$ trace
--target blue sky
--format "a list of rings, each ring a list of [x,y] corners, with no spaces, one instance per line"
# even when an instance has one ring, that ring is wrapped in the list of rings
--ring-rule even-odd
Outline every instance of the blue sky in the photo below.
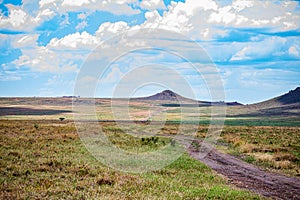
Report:
[[[167,30],[180,34],[199,44],[209,56],[216,67],[224,86],[227,101],[238,101],[244,103],[252,103],[264,100],[281,94],[300,86],[300,1],[284,1],[230,0],[223,1],[211,0],[162,1],[158,0],[106,0],[101,1],[83,0],[79,1],[65,0],[0,0],[0,96],[52,96],[73,95],[76,78],[83,64],[93,50],[117,35],[147,28]],[[128,71],[142,63],[144,65],[148,62],[155,65],[174,66],[181,74],[187,78],[198,99],[209,100],[210,96],[204,81],[187,67],[186,63],[181,60],[152,51],[149,53],[141,52],[120,60],[111,66],[103,78],[105,89],[97,91],[95,95],[101,97],[107,97],[112,96],[112,90],[118,82]],[[153,85],[139,90],[136,95],[140,96],[155,93],[164,88]],[[169,35],[161,35],[161,40],[169,41],[173,38]],[[183,49],[187,48],[186,43],[182,43],[177,46]],[[192,64],[202,66],[199,61],[191,60]],[[178,93],[185,94],[178,89]]]

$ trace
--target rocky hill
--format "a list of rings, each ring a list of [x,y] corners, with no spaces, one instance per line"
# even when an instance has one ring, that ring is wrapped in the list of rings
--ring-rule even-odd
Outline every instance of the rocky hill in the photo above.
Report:
[[[297,89],[291,90],[287,93],[277,97],[261,102],[253,104],[251,105],[258,108],[262,108],[281,107],[291,106],[295,107],[296,106],[300,107],[300,87],[295,88]]]
[[[165,102],[163,105],[172,107],[187,106],[191,107],[198,106],[205,106],[218,105],[222,105],[226,104],[228,106],[232,106],[243,105],[237,102],[217,102],[201,101],[190,99],[182,96],[170,90],[165,90],[163,91],[158,93],[147,97],[135,98],[138,100],[154,101],[158,101],[171,102],[171,104],[169,103],[165,104]],[[181,105],[178,104],[180,101]]]

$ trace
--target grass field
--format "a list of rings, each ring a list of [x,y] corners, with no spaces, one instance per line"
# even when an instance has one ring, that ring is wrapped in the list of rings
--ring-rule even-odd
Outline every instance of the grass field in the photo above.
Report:
[[[226,179],[220,176],[200,162],[192,158],[186,153],[170,165],[160,170],[140,174],[134,173],[125,173],[111,169],[97,161],[87,150],[78,136],[73,120],[78,113],[72,113],[71,99],[57,98],[1,98],[0,103],[0,199],[41,199],[45,198],[56,199],[259,199],[263,198],[248,191],[242,190],[230,185]],[[297,109],[285,110],[289,115],[272,115],[250,106],[240,107],[227,107],[227,115],[222,133],[219,138],[217,148],[224,152],[234,155],[239,158],[268,170],[294,177],[300,177],[300,120]],[[107,99],[97,99],[95,108],[97,119],[102,121],[103,129],[106,135],[115,146],[130,152],[147,152],[159,149],[170,143],[170,139],[162,136],[178,134],[179,126],[183,129],[181,134],[191,135],[194,127],[197,127],[196,136],[201,139],[206,136],[211,115],[218,117],[218,113],[211,113],[211,107],[203,107],[197,108],[187,107],[182,110],[177,107],[166,107],[157,102],[153,103],[145,101],[130,102],[129,111],[129,116],[121,116],[120,120],[134,120],[144,122],[137,125],[126,125],[121,128],[110,122],[115,119],[111,107],[111,102]],[[143,126],[151,121],[167,120],[167,124],[159,128],[152,126]],[[159,135],[148,137],[143,135],[147,133],[156,133]],[[126,134],[126,132],[141,136],[136,138]],[[89,120],[91,115],[86,115],[83,120]],[[120,105],[119,111],[127,110]],[[119,105],[126,104],[121,99]],[[180,126],[182,120],[186,123]],[[61,122],[59,118],[65,118]]]
[[[241,190],[227,184],[226,180],[216,174],[206,166],[198,161],[193,159],[186,154],[184,154],[177,160],[167,167],[157,171],[140,174],[118,172],[103,165],[96,160],[89,153],[85,148],[78,137],[73,123],[65,121],[63,122],[42,120],[38,121],[12,120],[0,120],[0,141],[1,145],[0,150],[1,154],[0,167],[0,195],[1,199],[39,199],[43,198],[58,199],[167,199],[259,199],[262,198],[247,191]],[[167,142],[166,138],[159,138],[158,146],[151,144],[144,144],[141,140],[133,142],[122,143],[123,148],[138,144],[142,147],[151,149],[161,145],[163,141]],[[117,135],[110,135],[116,144],[121,144],[122,138],[119,142]],[[112,125],[108,124],[108,125],[112,131]],[[118,128],[115,134],[118,134]]]

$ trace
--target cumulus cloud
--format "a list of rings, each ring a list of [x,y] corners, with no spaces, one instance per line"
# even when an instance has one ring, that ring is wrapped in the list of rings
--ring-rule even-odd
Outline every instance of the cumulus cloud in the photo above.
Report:
[[[81,33],[77,32],[73,34],[70,34],[60,39],[56,38],[54,38],[51,40],[47,46],[51,48],[60,49],[93,49],[95,46],[99,44],[99,39],[92,35],[84,31],[84,32]]]
[[[5,29],[21,31],[29,31],[46,20],[51,19],[55,14],[54,12],[46,8],[44,9],[39,10],[36,15],[34,17],[29,14],[21,7],[8,4],[7,6],[9,10],[9,14],[7,17],[3,15],[0,15],[0,28]]]
[[[51,39],[49,43],[45,46],[38,46],[37,43],[38,35],[24,35],[15,37],[12,45],[16,48],[21,48],[22,54],[19,58],[12,63],[14,66],[23,67],[30,67],[33,71],[48,72],[76,72],[79,66],[90,52],[105,40],[123,31],[126,31],[129,27],[126,22],[119,21],[121,22],[112,23],[108,22],[101,25],[94,35],[87,33],[86,31],[69,34],[61,38],[55,38]]]
[[[119,15],[123,14],[125,15],[138,14],[140,11],[132,8],[130,5],[136,2],[136,0],[105,0],[101,1],[87,0],[76,1],[70,0],[42,0],[39,2],[40,8],[50,7],[54,10],[60,13],[64,13],[72,11],[94,11],[99,10],[111,12],[111,13]]]
[[[211,0],[197,1],[199,0],[186,0],[185,4],[181,2],[175,3],[173,2],[164,13],[161,17],[157,11],[152,11],[145,14],[146,22],[141,26],[151,28],[160,28],[174,31],[182,33],[192,37],[192,38],[204,40],[222,37],[229,33],[227,29],[237,29],[244,28],[259,29],[264,28],[264,31],[272,33],[273,32],[281,32],[285,31],[296,30],[300,28],[300,15],[297,11],[299,7],[297,2],[279,1],[234,0],[231,4],[224,6],[217,5],[217,1]]]
[[[1,15],[1,19],[0,24],[3,26],[7,25],[8,27],[9,25],[15,28],[20,26],[20,25],[24,24],[25,21],[28,20],[28,16],[26,12],[25,12],[21,9],[14,6],[9,6],[10,8],[10,13],[8,17],[6,18],[2,16]]]
[[[283,1],[279,2],[273,1],[239,1],[235,0],[231,5],[223,7],[218,8],[218,11],[211,13],[209,20],[211,23],[215,23],[232,27],[241,28],[263,28],[261,27],[272,29],[269,31],[285,31],[292,30],[298,28],[300,24],[299,21],[300,18],[299,15],[292,15],[291,13],[296,11],[297,2],[291,2]]]
[[[198,40],[212,40],[218,38],[227,36],[229,31],[233,29],[248,28],[252,30],[264,28],[263,31],[270,32],[295,30],[300,27],[299,13],[295,12],[297,8],[297,2],[285,2],[244,0],[234,1],[228,5],[222,6],[213,0],[186,0],[186,2],[171,2],[166,11],[162,15],[155,9],[163,8],[163,1],[152,0],[148,1],[142,1],[140,4],[141,8],[149,10],[145,14],[146,21],[142,24],[131,27],[125,21],[102,23],[93,35],[84,31],[72,33],[61,38],[54,38],[44,47],[37,46],[36,42],[38,35],[31,35],[23,36],[14,42],[15,48],[22,48],[22,56],[13,63],[22,66],[27,65],[42,71],[59,71],[63,66],[68,70],[72,70],[76,71],[78,60],[82,59],[94,48],[102,42],[116,35],[127,31],[145,28],[157,28],[169,30],[181,33],[191,38]],[[77,31],[82,30],[87,25],[85,20],[88,15],[85,11],[102,10],[108,10],[116,14],[133,14],[139,12],[131,7],[130,5],[138,2],[134,0],[117,0],[95,1],[87,0],[81,1],[59,0],[41,0],[39,3],[40,11],[38,11],[35,17],[28,15],[22,8],[14,6],[10,6],[10,15],[7,17],[1,16],[0,26],[7,27],[23,30],[27,24],[37,24],[54,16],[56,12],[61,13],[71,11],[82,11],[86,13],[78,14],[77,18],[83,21],[76,26]],[[239,43],[235,43],[225,44],[219,43],[217,49],[215,44],[211,43],[207,48],[210,49],[214,59],[224,61],[228,60],[233,61],[259,59],[274,56],[279,56],[288,55],[291,57],[298,57],[300,52],[298,44],[292,45],[289,38],[277,37],[268,37],[270,36],[251,40],[243,44]],[[126,8],[118,11],[118,8]],[[64,52],[62,50],[72,50]],[[27,48],[31,45],[31,49]]]
[[[37,41],[38,37],[37,33],[32,35],[19,35],[9,38],[12,40],[11,44],[13,48],[20,48],[21,52],[21,56],[16,59],[10,63],[3,64],[3,68],[7,70],[14,69],[27,70],[29,69],[34,72],[46,72],[55,73],[74,72],[78,72],[78,64],[81,63],[85,56],[82,50],[78,52],[79,51],[70,52],[72,51],[62,51],[63,44],[58,50],[53,46],[48,45],[46,46],[38,46]],[[67,47],[70,49],[73,47]],[[59,41],[56,42],[59,43]]]
[[[140,3],[140,7],[143,9],[150,10],[165,9],[166,8],[163,1],[161,0],[144,0]]]
[[[115,34],[118,34],[123,31],[126,31],[129,27],[126,22],[119,21],[121,22],[111,23],[107,22],[102,24],[94,35],[87,33],[86,31],[69,34],[61,38],[52,38],[49,43],[45,46],[38,46],[37,42],[38,34],[29,35],[25,35],[15,36],[12,42],[13,48],[21,48],[22,55],[17,59],[10,64],[11,67],[16,66],[14,67],[23,68],[21,67],[29,68],[34,71],[55,73],[62,72],[77,72],[80,65],[89,53],[100,44],[105,40],[111,37]]]
[[[78,1],[64,0],[40,0],[39,3],[39,9],[29,12],[25,7],[26,2],[20,6],[15,6],[10,4],[6,4],[9,10],[9,15],[7,16],[0,14],[0,28],[5,29],[20,31],[31,31],[45,21],[51,19],[56,15],[60,14],[64,14],[72,11],[77,12],[83,11],[86,12],[92,12],[98,10],[106,11],[118,15],[129,15],[136,14],[140,13],[140,10],[134,9],[132,8],[131,4],[137,3],[137,0],[107,0],[103,1],[85,0]],[[83,28],[86,26],[85,22],[81,22],[77,28],[78,30]],[[82,19],[83,15],[78,16]]]
[[[102,40],[103,40],[110,39],[108,38],[115,36],[113,35],[121,34],[128,30],[129,28],[128,24],[126,22],[120,21],[118,22],[113,23],[109,22],[106,22],[100,25],[100,26],[96,32],[96,36]]]

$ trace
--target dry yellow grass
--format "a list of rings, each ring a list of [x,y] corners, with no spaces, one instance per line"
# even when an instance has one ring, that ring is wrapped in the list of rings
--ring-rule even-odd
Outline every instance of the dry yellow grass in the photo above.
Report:
[[[264,153],[250,153],[252,154],[248,154],[250,155],[257,159],[258,160],[264,162],[270,162],[274,161],[274,156],[270,154]]]
[[[226,151],[235,155],[238,155],[243,158],[248,162],[259,165],[268,169],[281,173],[294,176],[300,176],[300,156],[299,152],[300,136],[300,127],[232,127],[225,127],[221,136],[221,140],[230,144]]]
[[[287,160],[282,160],[284,161],[274,161],[274,162],[273,166],[277,169],[291,169],[293,167],[291,162]]]
[[[247,143],[242,143],[240,146],[241,152],[244,153],[250,153],[254,152],[257,148],[256,149],[255,145]]]

